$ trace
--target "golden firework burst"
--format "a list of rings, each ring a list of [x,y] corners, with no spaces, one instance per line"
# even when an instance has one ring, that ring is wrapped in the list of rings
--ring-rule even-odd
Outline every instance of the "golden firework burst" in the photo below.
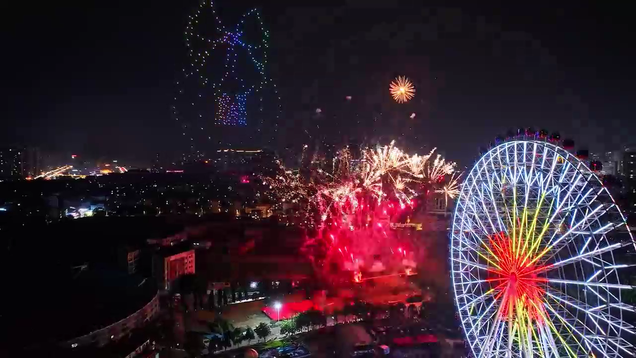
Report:
[[[414,97],[415,92],[415,88],[411,82],[404,76],[398,76],[390,85],[390,92],[394,100],[399,103],[404,103],[408,101]]]

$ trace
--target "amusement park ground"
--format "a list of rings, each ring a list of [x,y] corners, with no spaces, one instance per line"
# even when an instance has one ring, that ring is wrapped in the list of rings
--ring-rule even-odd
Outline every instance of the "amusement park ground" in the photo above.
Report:
[[[309,349],[313,356],[321,357],[348,356],[353,346],[373,342],[372,335],[376,325],[387,328],[387,324],[379,321],[365,324],[354,322],[343,324],[337,324],[345,321],[345,317],[339,316],[335,320],[331,313],[339,310],[356,296],[363,295],[368,298],[368,302],[376,304],[404,302],[406,298],[415,295],[422,295],[421,291],[400,277],[386,278],[383,284],[373,287],[360,289],[356,292],[340,294],[335,297],[319,300],[306,300],[302,294],[289,295],[281,299],[280,320],[284,319],[293,314],[314,307],[323,309],[327,314],[327,327],[302,334],[297,338]],[[277,320],[279,314],[271,307],[267,307],[264,300],[227,306],[222,313],[222,317],[228,320],[237,328],[256,327],[260,322],[269,324]],[[457,358],[466,356],[463,344],[459,344],[458,348],[453,348],[443,333],[436,333],[440,344],[440,350],[434,353],[424,349],[414,352],[407,349],[397,350],[390,356],[410,356],[415,353],[421,357],[440,357]],[[214,312],[203,310],[192,310],[183,314],[180,326],[181,334],[185,331],[191,331],[205,333],[209,332],[208,323],[214,320],[216,316]],[[255,343],[259,340],[251,340],[234,346],[230,349],[221,353],[236,357],[243,356],[239,353]],[[274,326],[268,340],[270,341],[282,338],[279,327]],[[420,322],[423,328],[429,326],[424,322]],[[339,352],[334,356],[334,351]],[[395,289],[400,286],[400,290]],[[207,354],[207,349],[203,353]]]

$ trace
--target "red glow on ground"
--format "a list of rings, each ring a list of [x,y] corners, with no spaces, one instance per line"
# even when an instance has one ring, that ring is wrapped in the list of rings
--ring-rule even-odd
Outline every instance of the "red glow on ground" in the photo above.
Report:
[[[494,255],[494,262],[499,268],[491,264],[489,270],[493,277],[489,279],[493,284],[493,289],[497,292],[495,297],[502,300],[499,309],[499,315],[500,319],[513,320],[521,313],[526,314],[532,320],[540,320],[543,314],[544,285],[547,279],[537,275],[543,272],[550,266],[537,266],[531,264],[533,257],[528,257],[529,250],[522,239],[518,239],[516,247],[514,241],[503,233],[499,233],[489,238],[490,249]]]
[[[303,300],[305,301],[296,302],[282,303],[281,307],[279,312],[273,305],[264,307],[261,311],[264,313],[271,319],[275,321],[279,320],[283,320],[291,318],[298,314],[309,310],[314,308],[314,303],[310,300]]]
[[[430,334],[423,334],[413,337],[409,336],[403,337],[397,337],[393,339],[393,343],[399,346],[406,346],[418,344],[429,343],[437,343],[438,341],[437,336]]]

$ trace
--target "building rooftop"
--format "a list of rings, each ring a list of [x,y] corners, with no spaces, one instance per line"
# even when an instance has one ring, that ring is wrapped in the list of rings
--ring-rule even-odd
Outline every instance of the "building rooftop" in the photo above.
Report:
[[[42,272],[39,277],[21,277],[10,282],[8,286],[17,294],[6,297],[7,301],[3,306],[0,324],[6,332],[13,333],[0,338],[0,345],[28,347],[32,338],[31,332],[46,332],[45,336],[39,338],[35,341],[54,345],[89,333],[113,324],[135,312],[147,304],[158,293],[154,280],[107,269],[86,267],[68,270],[65,276],[57,270]]]

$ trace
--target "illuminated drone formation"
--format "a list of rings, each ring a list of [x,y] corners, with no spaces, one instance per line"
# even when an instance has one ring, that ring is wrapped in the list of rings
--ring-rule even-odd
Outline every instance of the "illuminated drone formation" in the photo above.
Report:
[[[354,280],[361,280],[361,271],[391,271],[411,272],[415,267],[412,249],[408,244],[397,239],[390,228],[391,224],[401,220],[407,220],[416,208],[425,204],[427,193],[438,192],[454,199],[458,193],[457,180],[454,163],[447,162],[433,151],[423,156],[407,154],[392,144],[363,149],[359,156],[354,156],[348,148],[341,149],[329,164],[315,165],[303,173],[290,170],[281,166],[277,175],[263,179],[276,202],[293,206],[302,214],[300,223],[309,229],[310,236],[305,248],[318,267],[327,267],[335,263],[339,268],[353,272]],[[314,164],[321,160],[312,160]]]
[[[451,248],[452,270],[456,302],[467,339],[475,357],[615,357],[632,356],[634,352],[632,344],[636,328],[628,322],[635,309],[620,300],[632,287],[624,283],[623,273],[629,266],[622,248],[634,248],[635,244],[624,217],[606,188],[595,174],[581,161],[564,149],[549,142],[530,137],[501,143],[489,151],[476,163],[462,185],[453,219]]]
[[[268,38],[270,33],[264,29],[260,14],[255,8],[243,15],[235,26],[229,27],[223,25],[211,0],[204,0],[189,18],[185,33],[185,41],[188,53],[189,64],[183,69],[183,79],[177,82],[178,93],[174,99],[173,116],[181,123],[183,136],[189,136],[192,147],[197,139],[212,140],[212,126],[222,127],[250,126],[259,132],[262,128],[267,104],[279,100],[275,84],[266,74]],[[277,103],[275,114],[270,116],[278,118],[280,107]],[[264,95],[268,92],[272,92],[276,98],[269,99]],[[276,128],[277,122],[272,119],[272,126]]]
[[[394,100],[399,103],[404,103],[408,101],[414,97],[415,93],[415,89],[413,85],[407,78],[403,76],[398,76],[390,85],[390,92]]]

